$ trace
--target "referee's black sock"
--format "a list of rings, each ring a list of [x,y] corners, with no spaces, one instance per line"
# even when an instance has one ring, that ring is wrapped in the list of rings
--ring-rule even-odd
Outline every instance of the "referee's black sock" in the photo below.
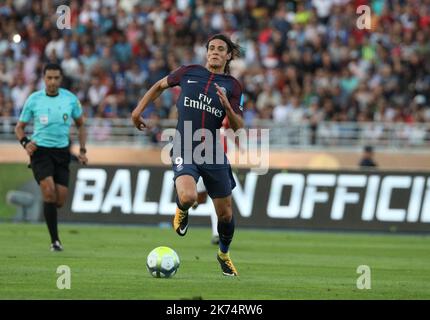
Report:
[[[57,208],[55,203],[48,202],[44,202],[44,215],[51,239],[51,243],[53,243],[58,240],[59,241],[57,222]]]
[[[233,238],[235,226],[234,219],[233,215],[230,221],[231,222],[222,222],[218,220],[217,231],[218,229],[219,239],[219,247],[222,253],[227,253],[229,249],[230,244]]]

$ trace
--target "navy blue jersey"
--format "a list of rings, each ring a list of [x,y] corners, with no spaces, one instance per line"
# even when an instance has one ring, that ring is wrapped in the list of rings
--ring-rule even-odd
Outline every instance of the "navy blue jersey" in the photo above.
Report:
[[[226,112],[216,92],[215,82],[224,90],[231,105],[234,111],[242,117],[243,111],[243,98],[241,85],[235,78],[229,75],[212,73],[204,67],[200,65],[190,65],[188,66],[182,66],[170,74],[167,79],[168,85],[171,87],[179,85],[181,88],[181,93],[176,104],[178,112],[178,116],[177,133],[174,140],[173,153],[173,160],[178,162],[182,161],[188,164],[192,163],[208,165],[217,164],[224,166],[219,162],[223,162],[224,165],[228,164],[221,142],[219,130],[226,115]],[[202,156],[196,158],[196,155]]]

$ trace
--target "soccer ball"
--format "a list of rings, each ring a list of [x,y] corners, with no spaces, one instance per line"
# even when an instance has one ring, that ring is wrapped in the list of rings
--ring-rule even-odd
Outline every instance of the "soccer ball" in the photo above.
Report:
[[[152,276],[158,278],[167,278],[172,277],[176,274],[178,267],[179,269],[180,262],[179,258],[176,252],[172,249],[164,246],[160,246],[152,250],[147,257],[147,264],[146,262],[147,269]]]

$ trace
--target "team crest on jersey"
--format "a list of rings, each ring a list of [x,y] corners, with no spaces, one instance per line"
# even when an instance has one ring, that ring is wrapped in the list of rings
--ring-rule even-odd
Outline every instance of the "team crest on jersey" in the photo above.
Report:
[[[66,123],[68,119],[68,114],[66,113],[64,113],[63,116],[64,123]]]
[[[227,95],[227,91],[225,87],[220,87],[221,91],[226,95]]]

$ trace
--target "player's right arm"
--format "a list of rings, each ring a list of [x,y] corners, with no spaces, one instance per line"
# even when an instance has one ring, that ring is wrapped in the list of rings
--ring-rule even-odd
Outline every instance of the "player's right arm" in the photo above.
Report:
[[[24,148],[29,156],[32,156],[35,151],[36,151],[37,147],[36,143],[28,138],[25,133],[25,128],[27,124],[31,119],[33,115],[31,96],[26,100],[23,109],[18,122],[15,127],[15,133],[19,142]]]
[[[161,95],[163,91],[169,87],[167,79],[167,76],[156,82],[149,90],[148,90],[135,108],[132,113],[132,120],[135,126],[139,130],[143,130],[146,126],[143,119],[141,115],[144,110],[148,105],[150,103],[157,99]]]

